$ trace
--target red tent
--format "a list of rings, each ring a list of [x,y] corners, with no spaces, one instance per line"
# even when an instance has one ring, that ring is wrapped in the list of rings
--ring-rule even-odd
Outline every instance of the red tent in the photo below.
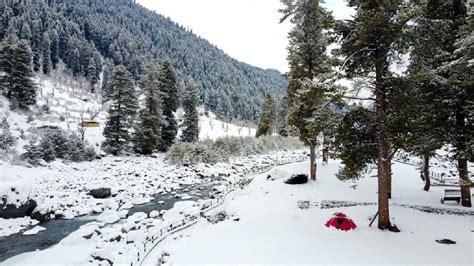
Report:
[[[336,228],[339,230],[347,231],[352,230],[356,228],[356,224],[349,218],[344,214],[342,213],[335,213],[333,217],[326,222],[326,227],[331,227],[331,226]]]

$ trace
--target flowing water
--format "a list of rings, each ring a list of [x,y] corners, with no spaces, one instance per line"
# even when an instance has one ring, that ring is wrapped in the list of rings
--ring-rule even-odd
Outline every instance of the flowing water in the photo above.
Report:
[[[19,233],[4,237],[0,237],[0,262],[17,255],[28,252],[46,249],[58,243],[71,233],[77,230],[81,226],[95,220],[95,216],[85,216],[68,220],[58,219],[38,224],[47,229],[35,235],[26,236]],[[154,210],[158,211],[171,209],[175,203],[183,200],[172,195],[168,194],[166,195],[156,195],[153,200],[148,203],[140,205],[136,205],[129,210],[129,215],[138,212],[143,212],[148,213]],[[180,194],[188,194],[193,196],[192,200],[205,199],[209,198],[209,194],[213,185],[206,184],[204,185],[183,185],[176,192]]]

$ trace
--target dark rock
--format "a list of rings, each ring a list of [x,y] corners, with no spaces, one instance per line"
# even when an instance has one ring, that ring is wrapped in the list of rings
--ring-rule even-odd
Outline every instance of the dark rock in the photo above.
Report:
[[[110,259],[99,257],[101,256],[96,256],[92,255],[92,257],[94,260],[102,262],[102,261],[106,261],[110,264],[108,265],[113,265],[113,263]]]
[[[301,201],[297,201],[297,205],[299,209],[309,209],[310,205],[310,201],[306,201],[300,200]]]
[[[41,211],[33,211],[32,215],[31,213],[31,218],[32,218],[41,222],[45,222],[50,220],[51,218],[51,212],[42,213]]]
[[[388,229],[390,232],[394,232],[397,233],[401,232],[396,225],[390,225]]]
[[[222,211],[212,216],[208,217],[207,218],[207,219],[210,223],[215,224],[223,221],[227,219],[227,213],[224,211]]]
[[[10,204],[0,203],[0,218],[8,219],[25,217],[26,216],[30,216],[37,205],[35,201],[30,199],[25,203],[18,207],[14,204]]]
[[[300,175],[295,175],[291,176],[288,180],[284,181],[287,184],[303,184],[308,182],[308,175],[302,174],[298,174]]]
[[[455,244],[456,244],[456,242],[452,240],[448,239],[442,239],[440,240],[435,240],[437,243],[450,245]]]
[[[91,233],[91,234],[83,236],[83,238],[89,240],[93,237],[94,233]]]
[[[97,189],[91,189],[89,193],[89,194],[95,198],[101,199],[110,197],[111,195],[111,188],[99,188]]]

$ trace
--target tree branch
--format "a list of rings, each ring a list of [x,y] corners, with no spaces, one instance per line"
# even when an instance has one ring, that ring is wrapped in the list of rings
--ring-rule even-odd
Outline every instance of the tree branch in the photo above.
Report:
[[[365,98],[358,97],[352,96],[341,96],[342,98],[355,100],[368,101],[376,101],[376,99],[374,98],[369,98],[371,97]]]

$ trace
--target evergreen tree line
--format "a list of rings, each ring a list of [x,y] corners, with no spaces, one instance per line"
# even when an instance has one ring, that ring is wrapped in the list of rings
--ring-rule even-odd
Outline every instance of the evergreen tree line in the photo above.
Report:
[[[349,1],[348,5],[357,11],[351,20],[337,21],[321,4],[321,0],[284,0],[283,21],[289,19],[294,26],[289,35],[290,42],[288,59],[290,64],[289,82],[285,99],[289,107],[289,124],[297,128],[301,140],[310,148],[311,162],[311,179],[316,180],[315,150],[321,146],[326,153],[329,148],[342,160],[343,166],[337,175],[342,181],[362,177],[370,164],[376,164],[378,173],[378,227],[383,230],[398,231],[396,227],[390,223],[389,200],[391,196],[392,160],[397,151],[402,150],[423,158],[422,176],[425,181],[425,190],[429,190],[429,160],[440,147],[450,147],[457,164],[460,180],[462,206],[471,207],[470,181],[468,175],[467,162],[474,159],[474,134],[473,53],[474,27],[472,6],[464,0],[388,1],[367,0]],[[394,73],[393,66],[403,55],[410,55],[409,68],[401,74]],[[341,78],[355,80],[354,88],[350,90],[337,85],[336,81]],[[328,53],[327,46],[337,44],[339,48]],[[370,92],[372,96],[360,97],[359,91]]]
[[[278,71],[261,69],[236,61],[208,42],[166,18],[142,7],[131,0],[83,0],[71,1],[57,0],[23,1],[5,0],[0,2],[0,41],[14,34],[29,45],[31,49],[33,71],[48,74],[62,62],[67,66],[66,71],[75,76],[85,76],[94,88],[106,89],[115,66],[122,65],[129,71],[134,82],[138,82],[146,70],[147,61],[151,58],[156,62],[169,61],[175,70],[177,77],[181,80],[193,79],[196,84],[198,102],[217,114],[220,118],[245,120],[251,122],[257,121],[259,114],[259,103],[267,88],[272,88],[272,92],[278,97],[282,96],[286,82]]]
[[[123,65],[115,67],[111,75],[106,92],[106,100],[109,105],[108,117],[104,131],[105,140],[102,147],[106,152],[116,155],[122,154],[132,149],[138,153],[148,155],[158,151],[165,152],[175,143],[178,132],[178,126],[174,114],[179,106],[178,87],[177,78],[171,64],[166,61],[159,66],[151,60],[147,63],[145,71],[139,82],[145,94],[143,108],[138,111],[138,99],[132,75]],[[185,112],[183,131],[180,139],[184,142],[194,142],[198,140],[199,132],[199,125],[197,109],[196,89],[193,81],[189,81],[182,104]]]

